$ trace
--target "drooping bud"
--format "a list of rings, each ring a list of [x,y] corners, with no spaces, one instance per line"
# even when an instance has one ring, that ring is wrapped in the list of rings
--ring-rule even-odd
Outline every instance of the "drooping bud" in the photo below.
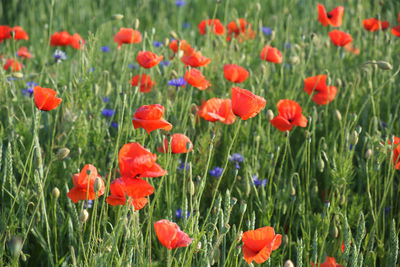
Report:
[[[70,151],[68,148],[59,148],[61,149],[57,150],[56,155],[57,159],[62,160],[64,159],[69,155]]]
[[[7,243],[7,245],[10,251],[13,258],[19,257],[20,254],[23,246],[22,239],[21,237],[17,236],[13,236]]]
[[[188,190],[190,195],[193,196],[195,193],[195,186],[193,181],[191,180],[189,181]]]
[[[114,20],[122,20],[124,16],[121,14],[115,14],[113,15],[112,15],[111,19]]]
[[[11,74],[13,75],[12,76],[18,79],[23,78],[23,74],[20,72],[15,72]]]
[[[378,67],[379,68],[383,70],[392,70],[393,68],[391,64],[385,61],[377,61],[376,63]]]

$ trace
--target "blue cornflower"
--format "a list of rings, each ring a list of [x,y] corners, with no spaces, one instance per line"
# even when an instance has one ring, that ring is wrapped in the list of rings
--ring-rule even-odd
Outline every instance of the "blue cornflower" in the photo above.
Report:
[[[84,209],[90,208],[89,209],[93,207],[93,200],[88,200],[84,202]]]
[[[183,171],[186,167],[187,172],[190,168],[190,163],[188,163],[185,167],[185,162],[183,162],[180,158],[178,162],[179,164],[177,168],[177,169]]]
[[[175,2],[176,6],[181,7],[179,6],[184,6],[186,3],[186,1],[182,0],[176,0]]]
[[[271,35],[272,33],[272,29],[268,27],[262,27],[262,32],[267,35]]]
[[[168,81],[168,85],[171,86],[182,87],[186,85],[187,84],[183,77],[179,77],[181,78],[175,79]]]
[[[89,73],[93,73],[94,71],[94,67],[90,67],[88,70]]]
[[[57,49],[54,53],[53,56],[55,60],[56,63],[63,61],[61,60],[66,60],[67,58],[66,53],[62,51]]]
[[[106,103],[110,101],[110,98],[108,97],[103,97],[103,102]]]
[[[164,67],[168,67],[170,65],[170,61],[164,60],[162,60],[159,64],[159,66]]]
[[[109,53],[110,51],[110,50],[109,46],[102,46],[101,49],[101,51],[105,53]]]
[[[230,161],[235,163],[236,165],[236,169],[240,169],[240,167],[239,163],[243,161],[244,160],[244,156],[243,156],[239,153],[238,153],[231,154],[233,155],[229,157],[229,159]]]
[[[32,96],[33,92],[33,88],[38,85],[39,84],[37,84],[33,82],[27,82],[27,85],[28,87],[22,90],[21,90],[24,95],[29,96],[27,95]]]
[[[130,63],[128,66],[128,68],[133,69],[137,68],[139,66],[133,63]]]
[[[153,41],[153,46],[158,47],[156,48],[163,46],[163,44],[162,43],[157,41]]]
[[[286,43],[285,45],[286,49],[290,49],[291,48],[291,44],[290,43]]]
[[[177,209],[175,214],[177,218],[177,219],[181,219],[182,217],[182,209],[180,208],[178,209]],[[187,219],[188,219],[190,215],[190,211],[187,211]]]
[[[267,180],[266,178],[262,180],[259,180],[257,175],[253,175],[252,180],[253,178],[253,182],[255,186],[265,186],[267,184]]]
[[[218,178],[222,175],[223,171],[223,168],[219,167],[215,167],[214,169],[209,171],[209,174],[214,177],[217,178]]]
[[[189,28],[191,27],[191,24],[187,22],[184,22],[183,24],[183,28],[186,28],[184,29]]]
[[[118,128],[118,123],[114,122],[111,122],[111,127],[116,128]]]
[[[352,144],[350,144],[349,150],[352,151],[353,149],[356,150],[357,146],[357,145],[352,146],[354,145]]]
[[[103,109],[102,114],[104,116],[109,117],[113,116],[115,112],[113,111],[115,110],[109,109]]]

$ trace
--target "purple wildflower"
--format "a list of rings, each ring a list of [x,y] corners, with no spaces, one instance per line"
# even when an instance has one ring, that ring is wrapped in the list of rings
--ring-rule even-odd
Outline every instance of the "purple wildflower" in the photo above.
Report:
[[[255,186],[265,186],[267,184],[267,180],[266,178],[262,180],[259,180],[257,175],[253,175],[252,180],[253,178],[253,182]]]
[[[267,35],[271,35],[272,33],[272,29],[268,27],[262,27],[262,32]]]
[[[223,168],[219,167],[215,167],[214,169],[209,171],[209,174],[214,177],[217,178],[218,178],[222,175],[223,171]]]
[[[170,86],[182,87],[186,85],[187,84],[183,77],[179,77],[181,78],[170,80],[170,82],[169,80],[167,84]]]
[[[186,1],[182,0],[176,0],[175,3],[177,7],[184,6],[186,3]]]
[[[109,53],[110,51],[110,50],[109,46],[102,46],[101,49],[101,51],[105,53]]]
[[[175,214],[177,218],[177,219],[181,219],[182,217],[182,209],[180,208],[176,210]],[[189,218],[190,214],[189,210],[188,212],[187,210],[187,219]]]
[[[114,110],[110,109],[103,109],[102,114],[104,116],[108,117],[112,117],[114,114],[115,113]]]
[[[240,167],[239,163],[243,161],[244,160],[244,156],[239,153],[236,153],[232,154],[229,158],[230,161],[235,163],[235,165],[236,169],[240,169]]]
[[[157,41],[153,41],[153,46],[158,47],[156,48],[163,46],[163,44],[162,43]]]
[[[67,59],[66,53],[62,51],[57,49],[54,53],[53,56],[55,60],[56,63],[60,62]]]

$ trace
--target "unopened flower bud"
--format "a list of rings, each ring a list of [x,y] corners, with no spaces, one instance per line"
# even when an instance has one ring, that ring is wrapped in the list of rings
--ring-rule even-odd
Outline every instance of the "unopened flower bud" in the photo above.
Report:
[[[171,31],[170,34],[172,37],[173,38],[177,40],[179,39],[177,33],[175,31]]]
[[[354,131],[351,136],[350,139],[351,144],[355,145],[356,144],[358,143],[358,135],[357,131]]]
[[[60,192],[58,188],[56,187],[54,187],[52,191],[53,198],[56,200],[59,198]]]
[[[333,226],[331,232],[331,233],[334,238],[338,238],[339,232],[337,226]]]
[[[62,160],[64,159],[69,155],[70,151],[68,148],[59,148],[61,149],[57,150],[56,155],[57,159]]]
[[[299,62],[300,64],[300,58],[297,56],[293,56],[289,58],[289,62],[294,65],[298,64]]]
[[[342,85],[342,80],[338,78],[335,80],[335,82],[337,87],[341,87]]]
[[[368,148],[370,149],[366,149],[368,150],[365,152],[365,158],[368,160],[372,155],[372,149]]]
[[[94,191],[95,193],[99,192],[100,188],[101,190],[102,183],[101,178],[97,177],[95,180],[94,187]]]
[[[322,173],[324,170],[325,165],[323,159],[320,157],[322,156],[320,156],[317,162],[317,166],[318,170]]]
[[[193,181],[191,180],[190,179],[189,184],[188,190],[190,195],[193,196],[195,193],[195,186]]]
[[[290,260],[287,260],[284,264],[284,266],[282,267],[295,267],[294,263]]]
[[[111,19],[114,20],[122,20],[124,16],[121,14],[115,14],[113,15],[112,15]]]
[[[392,70],[393,68],[391,64],[385,61],[377,61],[376,63],[378,67],[379,68],[383,70]]]
[[[274,115],[272,110],[270,108],[267,112],[267,120],[270,121],[274,118]]]
[[[336,109],[335,112],[336,117],[340,122],[342,120],[342,116],[339,110]]]
[[[292,186],[291,189],[290,194],[292,197],[296,196],[296,191],[295,187]]]
[[[135,21],[134,26],[136,30],[139,28],[140,21],[138,21],[140,20],[136,18]]]
[[[23,246],[22,239],[22,238],[18,236],[13,236],[7,243],[7,245],[10,251],[13,258],[19,257],[20,254]]]
[[[164,45],[167,46],[169,45],[170,39],[169,38],[165,38]]]
[[[240,214],[244,214],[245,210],[246,212],[247,207],[247,203],[243,201],[242,201],[240,205]]]
[[[23,78],[23,74],[20,72],[14,72],[12,75],[13,77],[18,78],[18,79]]]
[[[87,210],[85,209],[83,209],[80,214],[79,219],[82,223],[83,224],[88,220],[89,216],[89,214]]]
[[[283,237],[282,241],[283,245],[285,245],[289,244],[289,240],[288,235],[285,234]]]

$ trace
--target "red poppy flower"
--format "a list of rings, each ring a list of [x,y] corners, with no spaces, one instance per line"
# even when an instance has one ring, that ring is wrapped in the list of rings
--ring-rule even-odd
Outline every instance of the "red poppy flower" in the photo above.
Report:
[[[337,30],[334,30],[328,33],[330,37],[332,42],[335,46],[339,46],[343,47],[352,42],[352,40],[353,40],[351,35],[341,31]]]
[[[123,43],[124,44],[135,43],[139,43],[142,41],[142,37],[139,31],[135,30],[131,28],[121,28],[119,31],[119,32],[114,35],[114,43],[115,41],[118,45],[118,49],[120,49]]]
[[[133,120],[133,125],[135,129],[139,128],[143,128],[149,133],[157,129],[162,129],[168,131],[172,129],[172,125],[163,118],[164,111],[164,107],[158,104],[154,104],[152,105],[145,105],[138,108],[134,115]]]
[[[400,138],[395,136],[394,135],[394,140],[393,145],[395,145],[393,151],[393,158],[392,158],[395,169],[399,170],[400,168]],[[392,142],[388,141],[388,144],[391,145],[391,143]]]
[[[317,75],[317,76],[306,78],[304,81],[304,91],[306,91],[308,95],[314,94],[312,98],[315,103],[319,105],[324,105],[332,101],[335,97],[337,92],[337,88],[334,86],[327,86],[326,82],[327,76],[328,75]]]
[[[282,61],[282,56],[280,51],[276,48],[266,45],[262,50],[260,56],[261,59],[267,61],[275,63],[281,63]]]
[[[151,68],[157,65],[163,58],[163,56],[157,56],[156,54],[149,51],[140,51],[137,56],[136,59],[140,66],[141,66],[144,68]]]
[[[23,46],[17,51],[17,56],[24,58],[30,59],[32,56],[27,47]]]
[[[240,66],[235,64],[226,64],[228,65],[224,65],[223,70],[224,68],[224,75],[226,79],[232,82],[237,83],[241,83],[245,81],[248,77],[249,76],[249,72],[247,70]]]
[[[171,141],[171,152],[174,154],[183,153],[187,153],[193,150],[193,145],[189,138],[185,135],[183,134],[177,133],[172,136]],[[158,147],[157,150],[162,153],[167,153],[168,151],[168,140],[169,139],[165,138],[163,147]]]
[[[75,34],[71,36],[70,42],[71,46],[75,49],[79,49],[83,48],[83,46],[85,43],[84,39],[78,34],[76,32]]]
[[[326,26],[330,25],[334,27],[339,27],[340,25],[341,27],[344,8],[341,6],[339,6],[335,8],[328,13],[327,14],[325,8],[322,4],[317,4],[318,12],[318,19],[320,23],[324,26]]]
[[[186,247],[190,245],[192,241],[192,240],[185,232],[181,231],[179,227],[176,223],[168,221],[168,220],[163,219],[158,221],[154,224],[155,231],[160,243],[168,249],[174,249],[180,247]]]
[[[264,108],[266,104],[266,100],[262,97],[258,96],[247,90],[239,87],[232,87],[231,89],[232,109],[234,114],[238,116],[243,120],[246,120],[250,118],[254,117]]]
[[[12,38],[11,37],[11,28],[9,26],[5,25],[0,25],[0,42],[3,42],[3,40],[8,39]]]
[[[122,177],[130,178],[151,177],[157,177],[162,176],[168,173],[163,169],[156,163],[157,157],[155,154],[153,154],[138,143],[130,143],[123,145],[119,152],[119,163],[120,173]]]
[[[200,107],[198,112],[199,116],[208,121],[215,122],[215,121],[219,121],[225,124],[231,124],[235,122],[236,117],[232,110],[232,107],[231,100],[229,99],[212,98],[207,101],[202,103]]]
[[[142,74],[141,76],[140,83],[140,92],[145,93],[149,92],[155,85],[155,82],[151,80],[151,78],[150,76],[146,74]],[[139,82],[140,75],[139,74],[132,77],[131,82],[132,87],[137,86],[138,86]]]
[[[56,32],[52,35],[51,36],[50,45],[53,46],[65,46],[70,45],[72,36],[66,31],[59,32],[61,33]]]
[[[154,188],[147,182],[141,179],[135,178],[134,179],[130,178],[126,178],[122,177],[111,182],[110,187],[110,194],[106,200],[108,204],[113,206],[120,205],[125,205],[127,200],[126,196],[130,197],[129,204],[134,206],[135,210],[140,210],[146,205],[148,201],[145,197],[154,193]]]
[[[41,110],[45,111],[49,111],[56,108],[62,101],[62,99],[56,97],[56,91],[52,89],[48,88],[44,88],[37,86],[33,87],[34,93],[34,99],[36,107]]]
[[[204,35],[207,31],[207,27],[211,28],[212,27],[213,32],[217,35],[223,35],[225,32],[225,28],[222,24],[219,19],[207,19],[209,20],[204,20],[200,22],[198,26],[200,33],[200,34]]]
[[[179,40],[173,40],[169,45],[170,49],[175,53],[179,52],[177,51],[179,50],[181,50],[185,53],[183,54],[190,54],[194,51],[190,44],[185,40],[177,41]],[[178,46],[178,41],[179,43],[179,49]]]
[[[269,259],[271,252],[278,249],[281,244],[281,240],[282,236],[279,234],[275,234],[273,227],[263,227],[255,230],[251,230],[244,232],[242,236],[243,246],[243,255],[245,260],[249,265],[253,260],[257,263],[262,263]]]
[[[343,265],[336,263],[336,262],[335,258],[327,256],[325,262],[321,264],[318,264],[317,266],[322,267],[343,267]],[[311,262],[311,266],[314,267],[316,266],[313,262]]]
[[[232,36],[239,39],[239,42],[242,42],[243,40],[254,39],[256,35],[256,34],[251,28],[251,24],[248,24],[246,20],[242,18],[238,19],[239,25],[238,25],[236,20],[231,21],[227,26],[228,32],[227,41],[231,41]]]
[[[208,65],[211,61],[211,59],[203,56],[200,51],[196,52],[198,51],[193,50],[192,53],[186,54],[181,58],[182,62],[192,67],[200,67]]]
[[[11,71],[13,72],[17,72],[20,71],[23,67],[22,63],[19,62],[13,59],[8,59],[3,67],[4,69],[4,70],[8,71],[11,67]]]
[[[13,27],[11,30],[13,33],[14,31],[14,39],[17,40],[28,40],[29,38],[28,34],[21,28],[23,27],[17,26]]]
[[[278,102],[277,106],[279,114],[274,118],[270,121],[278,130],[283,131],[291,130],[295,126],[306,127],[308,122],[306,117],[302,113],[302,109],[300,105],[296,102],[291,100],[283,99]]]
[[[396,37],[400,37],[400,25],[399,25],[392,27],[391,31],[393,35],[398,36]]]
[[[387,21],[381,21],[374,18],[369,18],[371,19],[367,19],[363,20],[363,25],[365,29],[365,30],[370,31],[377,31],[380,29],[384,30],[388,28],[389,26],[389,22]]]
[[[97,178],[99,178],[100,183],[100,187],[97,193],[97,197],[103,195],[105,191],[105,187],[104,182],[100,176],[98,175],[96,167],[90,164],[86,164],[82,170],[79,174],[73,174],[73,181],[74,187],[68,192],[67,196],[75,203],[81,200],[92,200],[96,198],[96,194],[94,191],[94,185]]]
[[[193,69],[195,68],[188,70],[187,70],[184,77],[184,80],[188,83],[194,87],[198,88],[200,90],[204,90],[210,86],[211,86],[210,82],[204,77],[198,69]]]

